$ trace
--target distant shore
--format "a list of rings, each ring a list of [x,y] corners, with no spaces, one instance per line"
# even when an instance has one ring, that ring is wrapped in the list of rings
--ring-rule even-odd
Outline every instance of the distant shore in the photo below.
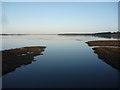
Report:
[[[92,36],[99,37],[112,38],[120,38],[120,32],[101,32],[99,33],[69,33],[55,34],[0,34],[2,36],[6,36],[19,35],[17,36],[26,35],[63,35],[67,36],[72,35],[79,35],[83,36],[81,35],[86,36]]]
[[[110,38],[120,38],[120,32],[101,32],[99,33],[80,33],[82,34],[78,33],[69,33],[57,34],[60,35],[78,35],[91,36],[99,37]]]

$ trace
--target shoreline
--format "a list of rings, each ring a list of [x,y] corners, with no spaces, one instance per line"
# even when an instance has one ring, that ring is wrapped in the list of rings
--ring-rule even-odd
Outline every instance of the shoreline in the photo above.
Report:
[[[120,40],[98,40],[96,41],[91,41],[85,42],[89,45],[87,46],[91,46],[94,48],[92,48],[95,54],[97,54],[99,59],[103,60],[104,62],[108,64],[112,67],[115,68],[120,71],[120,60],[119,62],[120,55],[119,57],[120,53]],[[116,47],[111,47],[111,46],[115,46]],[[97,46],[99,47],[94,47]]]
[[[12,49],[4,50],[0,51],[0,52],[2,55],[2,75],[4,75],[10,72],[12,72],[16,70],[16,68],[21,67],[23,65],[31,64],[34,60],[35,61],[34,57],[40,55],[44,55],[42,53],[46,47],[44,46],[32,46],[28,47],[24,47]]]
[[[94,41],[90,41],[86,42],[89,46],[120,46],[120,40],[98,40]]]

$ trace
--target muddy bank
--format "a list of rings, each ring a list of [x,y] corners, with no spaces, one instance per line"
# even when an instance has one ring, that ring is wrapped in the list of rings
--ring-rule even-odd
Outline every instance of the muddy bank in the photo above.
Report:
[[[120,57],[120,48],[116,48],[106,47],[96,47],[98,48],[93,48],[95,54],[96,53],[97,54],[99,59],[101,59],[107,63],[108,64],[112,66],[112,67],[117,69],[120,70],[120,59],[119,61]]]
[[[100,40],[96,41],[91,41],[85,42],[90,46],[120,46],[120,40]]]
[[[32,46],[30,47],[25,47],[13,49],[6,50],[0,51],[0,52],[2,55],[2,75],[6,74],[13,71],[17,68],[22,66],[23,65],[31,64],[32,62],[33,60],[34,62],[34,57],[38,55],[42,55],[41,51],[42,53],[46,47],[42,46]]]
[[[120,44],[120,41],[118,40],[100,40],[96,41],[91,41],[85,42],[90,46],[99,46],[97,47],[91,48],[94,50],[94,54],[95,52],[98,56],[98,58],[102,60],[114,68],[117,68],[115,69],[120,70],[120,59],[119,61],[120,55],[119,57],[120,53],[120,46],[119,48]],[[116,47],[111,47],[111,46],[115,46]]]

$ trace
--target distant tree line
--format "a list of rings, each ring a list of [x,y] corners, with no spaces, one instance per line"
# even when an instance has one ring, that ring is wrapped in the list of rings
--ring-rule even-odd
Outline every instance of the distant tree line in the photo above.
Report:
[[[93,33],[87,33],[81,34],[83,33],[79,34],[81,33],[69,33],[57,34],[60,35],[79,35],[92,36],[100,37],[111,38],[120,38],[120,32],[119,31],[117,32],[107,32]]]

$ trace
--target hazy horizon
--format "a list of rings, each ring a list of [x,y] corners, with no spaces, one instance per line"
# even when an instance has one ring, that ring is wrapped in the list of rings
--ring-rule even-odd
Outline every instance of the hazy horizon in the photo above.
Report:
[[[120,32],[118,31],[100,31],[98,32],[66,32],[54,33],[55,34],[49,33],[0,33],[1,34],[24,34],[37,35],[51,35],[64,34],[88,34],[101,33],[105,33],[109,32],[113,33],[116,32]]]
[[[75,33],[83,33],[106,32],[113,32],[118,31],[118,2],[3,2],[2,6],[3,24],[3,29],[2,33],[5,34],[51,34],[68,33],[74,32]]]

